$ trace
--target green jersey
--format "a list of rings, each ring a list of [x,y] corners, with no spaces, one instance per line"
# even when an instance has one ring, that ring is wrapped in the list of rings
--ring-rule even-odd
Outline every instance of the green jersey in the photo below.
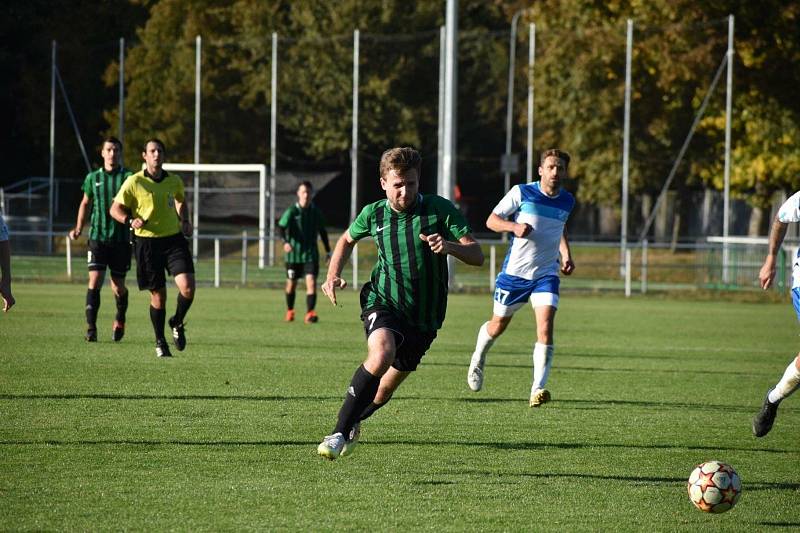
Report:
[[[319,256],[317,241],[318,234],[322,237],[325,248],[329,249],[323,214],[312,202],[304,209],[297,202],[284,211],[278,223],[283,232],[284,239],[291,245],[292,251],[286,254],[286,263],[297,263],[318,262]]]
[[[88,238],[95,241],[129,243],[129,237],[127,228],[112,218],[109,211],[115,196],[126,178],[133,173],[129,170],[121,167],[112,173],[108,173],[101,167],[87,175],[81,188],[92,204],[90,228]]]
[[[448,288],[448,271],[446,255],[433,253],[427,243],[420,238],[420,234],[429,235],[437,233],[447,240],[456,241],[471,232],[462,214],[450,201],[439,196],[418,194],[416,203],[404,212],[393,211],[385,199],[365,206],[348,230],[351,237],[356,240],[369,236],[375,240],[378,254],[378,260],[371,274],[371,280],[362,293],[362,306],[364,310],[374,307],[385,307],[399,314],[413,326],[423,331],[434,331],[440,329],[445,317]]]

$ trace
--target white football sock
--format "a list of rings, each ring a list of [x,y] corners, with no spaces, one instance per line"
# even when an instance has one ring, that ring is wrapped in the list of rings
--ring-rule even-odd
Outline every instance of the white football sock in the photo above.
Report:
[[[486,354],[493,344],[495,339],[490,336],[488,332],[488,328],[489,322],[485,322],[479,329],[475,350],[472,357],[472,361],[484,361]]]
[[[789,396],[800,386],[800,370],[797,369],[796,360],[792,360],[786,369],[784,375],[772,391],[769,393],[768,398],[771,403],[776,403]]]
[[[554,345],[550,345],[542,344],[537,342],[534,346],[533,353],[533,384],[531,390],[532,392],[537,389],[544,388],[548,378],[552,362],[554,351]]]

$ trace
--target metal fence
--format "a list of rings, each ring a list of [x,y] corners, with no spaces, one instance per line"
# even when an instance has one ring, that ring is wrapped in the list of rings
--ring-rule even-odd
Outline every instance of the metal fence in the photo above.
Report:
[[[758,276],[767,248],[765,241],[729,242],[684,243],[672,248],[668,244],[629,243],[621,263],[619,243],[571,242],[573,258],[577,266],[574,275],[562,280],[562,290],[609,291],[631,295],[637,293],[708,290],[731,291],[759,291]],[[238,234],[198,235],[198,254],[195,259],[196,277],[199,284],[207,286],[279,287],[286,281],[280,242],[268,242],[278,260],[259,269],[258,232],[245,230]],[[14,278],[19,281],[40,282],[81,282],[86,280],[86,240],[71,242],[64,234],[53,238],[54,255],[45,256],[16,253],[16,242],[47,239],[47,232],[14,232],[12,236]],[[498,240],[481,239],[486,261],[482,267],[471,267],[456,262],[452,285],[454,291],[493,291],[495,278],[501,267],[508,245]],[[342,275],[354,289],[368,281],[376,258],[376,247],[369,238],[358,244]],[[791,285],[791,262],[797,254],[797,242],[785,244],[779,258],[776,288],[785,292]]]

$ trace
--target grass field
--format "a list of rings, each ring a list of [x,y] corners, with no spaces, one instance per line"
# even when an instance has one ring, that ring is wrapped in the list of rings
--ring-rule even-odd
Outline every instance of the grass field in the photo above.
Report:
[[[283,323],[283,293],[266,289],[201,288],[188,318],[188,348],[167,361],[155,357],[145,295],[132,293],[127,335],[119,345],[109,341],[113,302],[107,288],[103,292],[100,343],[83,342],[83,285],[17,283],[18,306],[0,319],[0,530],[175,530],[542,531],[546,530],[755,531],[800,528],[800,393],[782,404],[774,431],[761,440],[751,436],[750,422],[767,388],[777,381],[798,346],[797,325],[789,304],[679,301],[564,294],[556,325],[556,355],[549,385],[554,401],[536,410],[527,407],[533,333],[530,311],[522,311],[489,355],[483,392],[470,393],[464,380],[476,332],[491,310],[489,295],[453,294],[445,326],[420,368],[399,390],[394,400],[365,424],[361,444],[353,455],[330,463],[316,456],[316,445],[331,429],[347,385],[365,350],[355,294],[349,290],[336,310],[320,300],[319,324]],[[736,509],[717,517],[699,512],[688,501],[685,482],[694,465],[710,458],[732,463],[743,479],[743,495]]]

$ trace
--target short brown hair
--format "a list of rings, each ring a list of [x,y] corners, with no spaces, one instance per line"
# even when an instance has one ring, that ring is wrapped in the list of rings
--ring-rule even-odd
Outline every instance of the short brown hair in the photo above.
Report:
[[[570,155],[566,152],[559,149],[554,148],[543,151],[541,154],[540,161],[540,166],[543,165],[547,157],[553,156],[563,161],[566,169],[568,168],[570,161]]]
[[[108,136],[103,139],[103,145],[106,143],[110,143],[115,145],[120,149],[122,149],[122,142],[117,138],[113,136]]]
[[[421,156],[419,152],[413,148],[409,147],[398,147],[387,150],[382,154],[380,162],[380,177],[385,178],[390,171],[395,171],[399,174],[404,174],[411,170],[416,170],[419,177],[421,166]]]
[[[165,152],[166,150],[164,142],[157,138],[153,137],[146,140],[143,145],[143,152],[146,152],[148,144],[153,143],[157,144],[159,145],[162,152]]]

